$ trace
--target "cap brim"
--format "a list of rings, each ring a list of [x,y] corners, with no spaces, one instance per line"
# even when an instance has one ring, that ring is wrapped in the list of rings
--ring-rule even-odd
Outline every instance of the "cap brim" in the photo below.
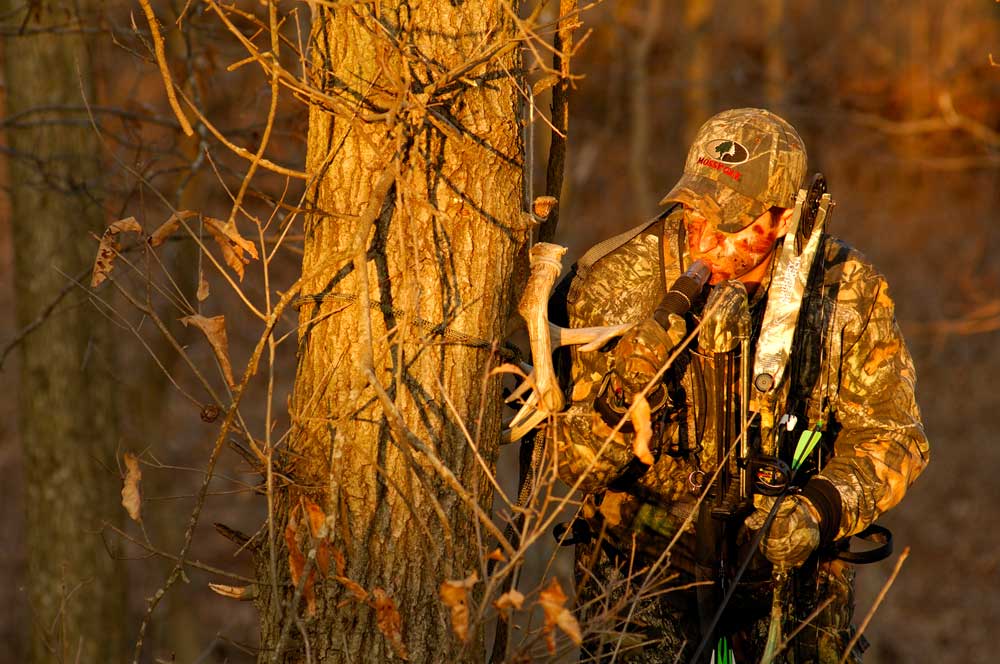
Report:
[[[737,232],[753,223],[767,208],[763,203],[738,192],[714,180],[697,175],[684,174],[667,195],[660,201],[660,205],[672,202],[680,203],[697,211],[722,232]]]

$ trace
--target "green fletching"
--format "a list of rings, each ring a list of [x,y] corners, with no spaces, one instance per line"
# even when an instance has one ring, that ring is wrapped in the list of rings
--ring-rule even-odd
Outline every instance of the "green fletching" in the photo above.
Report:
[[[721,637],[718,641],[716,649],[711,660],[712,664],[736,664],[735,655],[729,648],[726,637]]]
[[[814,428],[809,430],[803,431],[798,441],[795,449],[791,466],[793,471],[797,471],[812,452],[822,437],[822,433],[819,429],[824,423],[818,422]]]

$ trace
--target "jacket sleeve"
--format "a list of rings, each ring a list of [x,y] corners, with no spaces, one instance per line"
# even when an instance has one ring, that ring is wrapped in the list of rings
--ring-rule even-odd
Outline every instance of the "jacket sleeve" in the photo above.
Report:
[[[838,389],[832,403],[833,415],[840,426],[833,457],[819,474],[837,487],[841,500],[840,538],[861,531],[898,503],[929,461],[929,447],[915,398],[915,373],[912,361],[895,318],[894,305],[883,277],[867,264],[852,261],[847,265],[835,307],[845,309],[847,322],[842,328]]]

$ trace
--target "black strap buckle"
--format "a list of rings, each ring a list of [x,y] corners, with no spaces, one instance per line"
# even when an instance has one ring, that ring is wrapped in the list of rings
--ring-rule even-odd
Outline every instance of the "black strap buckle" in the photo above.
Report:
[[[892,532],[884,526],[873,524],[853,536],[876,546],[872,548],[856,551],[850,550],[850,538],[846,538],[844,550],[838,552],[837,559],[854,564],[868,564],[878,562],[885,559],[891,555],[893,551]]]

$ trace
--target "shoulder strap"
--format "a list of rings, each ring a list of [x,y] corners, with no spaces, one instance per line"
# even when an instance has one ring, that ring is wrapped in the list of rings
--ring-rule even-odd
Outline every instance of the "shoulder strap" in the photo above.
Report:
[[[605,240],[591,247],[577,262],[577,274],[584,277],[591,267],[598,261],[636,237],[655,223],[661,220],[672,211],[675,206],[671,206],[655,217],[646,221],[635,227]]]

